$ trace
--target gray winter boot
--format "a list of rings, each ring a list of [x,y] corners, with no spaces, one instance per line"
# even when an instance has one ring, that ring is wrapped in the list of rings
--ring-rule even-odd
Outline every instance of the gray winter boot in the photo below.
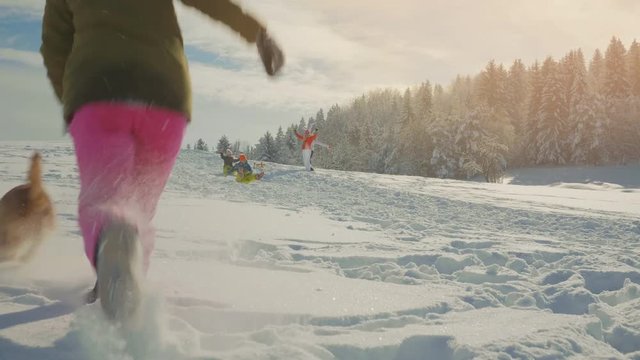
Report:
[[[140,305],[141,298],[140,279],[142,270],[141,257],[142,256],[136,228],[128,223],[118,221],[108,224],[101,233],[97,257],[97,296],[100,300],[102,308],[108,319],[117,322],[124,322],[130,319],[136,312]]]

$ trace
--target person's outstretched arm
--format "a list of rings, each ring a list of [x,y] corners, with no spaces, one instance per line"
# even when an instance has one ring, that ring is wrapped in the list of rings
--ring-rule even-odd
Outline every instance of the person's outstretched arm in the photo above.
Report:
[[[252,16],[244,12],[240,7],[229,0],[181,0],[184,4],[195,8],[206,14],[212,18],[225,24],[238,33],[249,43],[256,43],[262,61],[266,72],[272,76],[276,74],[284,64],[284,55],[278,46],[268,34],[265,27]]]
[[[330,146],[317,140],[315,140],[314,144],[329,149],[330,147]]]
[[[265,28],[255,18],[245,12],[237,5],[228,0],[180,0],[186,5],[193,7],[206,14],[213,19],[222,22],[239,34],[249,43],[255,43],[260,29]]]
[[[305,138],[300,134],[296,131],[298,130],[294,130],[294,135],[295,135],[297,139],[302,140]]]
[[[42,30],[42,43],[40,49],[50,82],[59,101],[62,101],[63,93],[63,79],[67,60],[73,46],[74,29],[71,12],[65,0],[47,0],[44,12]]]

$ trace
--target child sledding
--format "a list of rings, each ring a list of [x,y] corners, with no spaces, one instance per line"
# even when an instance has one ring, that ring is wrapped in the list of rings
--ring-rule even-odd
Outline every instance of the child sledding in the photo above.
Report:
[[[259,180],[264,176],[264,172],[254,173],[252,168],[248,162],[247,156],[243,153],[241,153],[238,158],[238,162],[233,165],[232,170],[235,174],[237,182],[244,183],[249,183],[254,181]]]
[[[217,152],[221,155],[220,156],[224,163],[223,164],[223,175],[226,176],[232,173],[234,164],[238,162],[240,160],[233,156],[233,153],[231,149],[227,149],[224,153],[222,152]]]

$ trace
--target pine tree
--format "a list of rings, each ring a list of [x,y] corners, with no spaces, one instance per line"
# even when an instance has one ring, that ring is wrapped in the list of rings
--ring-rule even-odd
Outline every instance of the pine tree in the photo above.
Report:
[[[506,86],[507,74],[502,65],[497,66],[492,59],[488,64],[485,69],[480,75],[478,79],[478,87],[476,94],[480,102],[487,105],[492,111],[501,111],[506,109],[507,98],[506,91]]]
[[[310,117],[307,122],[305,129],[311,131],[313,131],[315,127],[315,119],[312,117]]]
[[[263,137],[259,139],[259,142],[255,148],[255,158],[264,161],[274,162],[278,162],[278,151],[275,140],[268,130]]]
[[[325,120],[324,113],[322,109],[320,109],[317,113],[315,119],[315,128],[323,129],[325,125]]]
[[[536,61],[529,70],[529,79],[530,95],[528,105],[525,127],[525,137],[524,141],[526,148],[525,154],[531,163],[535,163],[538,152],[539,151],[538,146],[537,139],[540,129],[538,125],[544,84],[544,81],[539,64]]]
[[[453,127],[455,121],[450,118],[436,118],[430,132],[434,146],[430,160],[430,175],[441,178],[453,178],[458,171],[458,159],[455,148],[454,128]]]
[[[220,153],[224,153],[226,150],[231,148],[231,145],[229,140],[227,136],[225,135],[223,135],[219,140],[217,145],[216,147],[216,151]]]
[[[487,119],[486,123],[482,124],[484,129],[501,143],[506,144],[511,144],[514,140],[514,129],[508,114],[508,109],[509,97],[507,94],[507,88],[508,72],[504,69],[503,65],[496,65],[494,61],[491,61],[477,79],[477,85],[476,96],[481,106],[485,105],[490,113]],[[473,111],[471,107],[469,111]]]
[[[596,49],[591,60],[588,71],[589,73],[589,82],[591,87],[596,94],[601,94],[603,91],[605,71],[605,67],[604,58],[600,50]]]
[[[625,57],[626,51],[624,46],[620,40],[614,37],[611,41],[605,55],[605,65],[604,94],[606,99],[612,101],[626,99],[630,93],[630,88],[627,76]]]
[[[566,106],[564,88],[559,66],[553,59],[549,57],[545,61],[540,72],[544,82],[542,94],[540,110],[538,115],[536,145],[538,152],[535,160],[536,164],[564,164],[565,160],[563,156],[563,136],[565,132],[565,125],[564,110]]]
[[[507,111],[517,135],[522,135],[524,131],[524,125],[526,113],[526,102],[529,92],[527,71],[522,61],[518,59],[512,65],[508,74],[506,87],[508,103],[507,104]]]
[[[458,160],[458,165],[460,173],[456,174],[456,178],[462,178],[469,179],[482,172],[479,159],[480,151],[488,137],[487,131],[483,129],[483,124],[487,123],[490,111],[486,106],[479,106],[478,108],[466,114],[464,119],[460,120],[455,133],[454,142]]]
[[[204,140],[200,138],[200,140],[199,138],[194,146],[194,150],[203,151],[208,152],[209,150],[208,146]]]
[[[505,170],[507,166],[506,154],[508,150],[506,146],[502,144],[493,137],[489,137],[482,143],[477,156],[481,171],[482,174],[487,182],[496,183],[500,181],[504,175]]]
[[[559,63],[559,71],[560,77],[563,83],[564,92],[565,96],[565,102],[567,106],[563,115],[566,118],[568,115],[569,110],[569,106],[572,102],[572,95],[573,97],[572,89],[577,72],[578,62],[579,62],[578,57],[583,55],[582,53],[577,51],[570,51]],[[582,63],[584,60],[582,57]]]
[[[605,64],[604,95],[606,111],[610,126],[609,139],[610,148],[614,159],[622,162],[628,155],[633,143],[638,141],[631,136],[629,131],[633,124],[632,120],[628,118],[629,106],[630,85],[627,76],[627,71],[625,58],[626,51],[620,39],[612,38],[605,55]]]
[[[287,163],[290,156],[287,145],[287,138],[281,126],[278,129],[275,139],[275,144],[277,151],[276,151],[278,155],[277,162],[282,163]]]
[[[400,133],[399,132],[400,138],[401,160],[399,163],[399,167],[402,174],[407,174],[411,175],[416,174],[416,163],[417,159],[416,148],[416,138],[422,134],[418,128],[417,119],[412,104],[412,97],[410,89],[407,88],[404,94],[400,120],[401,124]],[[416,135],[415,130],[420,133]]]
[[[607,157],[605,145],[606,118],[601,100],[590,88],[584,58],[581,51],[576,51],[572,58],[570,64],[572,82],[570,86],[569,114],[567,118],[569,158],[572,163],[583,164],[597,164],[606,161]]]
[[[241,142],[238,140],[236,140],[232,146],[232,150],[234,154],[236,154],[240,152],[241,146]]]
[[[630,85],[630,89],[631,95],[637,98],[640,98],[640,43],[634,40],[629,49],[627,53],[627,69],[628,77]]]
[[[433,93],[434,113],[440,114],[447,113],[444,111],[445,105],[445,92],[443,87],[439,84],[435,84],[434,86]]]
[[[477,95],[474,95],[477,89],[474,89],[474,85],[470,76],[462,76],[458,75],[453,82],[448,93],[445,97],[448,98],[448,109],[445,111],[461,116],[476,107],[477,101],[473,98]]]
[[[627,71],[630,84],[630,92],[632,97],[629,101],[627,120],[628,128],[626,141],[631,141],[630,145],[627,149],[627,158],[630,160],[638,159],[640,156],[640,141],[636,140],[640,138],[640,44],[634,39],[627,53]]]
[[[583,97],[576,99],[573,106],[568,120],[572,128],[570,133],[569,140],[571,158],[571,162],[578,164],[585,164],[596,165],[606,162],[608,158],[608,150],[606,146],[606,139],[607,119],[602,99],[596,95],[591,93],[586,93]]]
[[[295,163],[294,159],[297,159],[298,141],[294,133],[295,128],[296,130],[296,125],[291,125],[287,132],[286,137],[285,143],[287,151],[286,152],[287,156],[286,163],[290,164]]]
[[[429,81],[427,81],[421,84],[417,92],[417,100],[416,98],[417,106],[416,115],[421,122],[427,123],[431,121],[433,108],[433,100],[432,87]]]

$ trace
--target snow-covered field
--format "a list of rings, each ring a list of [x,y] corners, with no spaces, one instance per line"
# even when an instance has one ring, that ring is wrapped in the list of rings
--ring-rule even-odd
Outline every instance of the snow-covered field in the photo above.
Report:
[[[27,266],[0,264],[0,359],[390,359],[561,359],[565,358],[640,359],[640,166],[625,166],[615,178],[608,169],[583,169],[585,175],[563,169],[523,171],[511,175],[511,182],[528,185],[492,184],[321,170],[309,174],[300,167],[267,164],[268,175],[260,182],[244,185],[221,176],[221,162],[217,155],[185,151],[181,154],[156,216],[157,242],[148,276],[142,324],[134,331],[117,330],[103,321],[99,305],[82,305],[81,296],[94,283],[93,273],[84,256],[76,222],[77,177],[72,146],[64,143],[0,143],[0,193],[22,182],[32,149],[42,150],[44,158],[44,179],[57,208],[58,229]],[[560,170],[572,175],[553,179]],[[608,174],[608,178],[596,179],[594,174]]]

